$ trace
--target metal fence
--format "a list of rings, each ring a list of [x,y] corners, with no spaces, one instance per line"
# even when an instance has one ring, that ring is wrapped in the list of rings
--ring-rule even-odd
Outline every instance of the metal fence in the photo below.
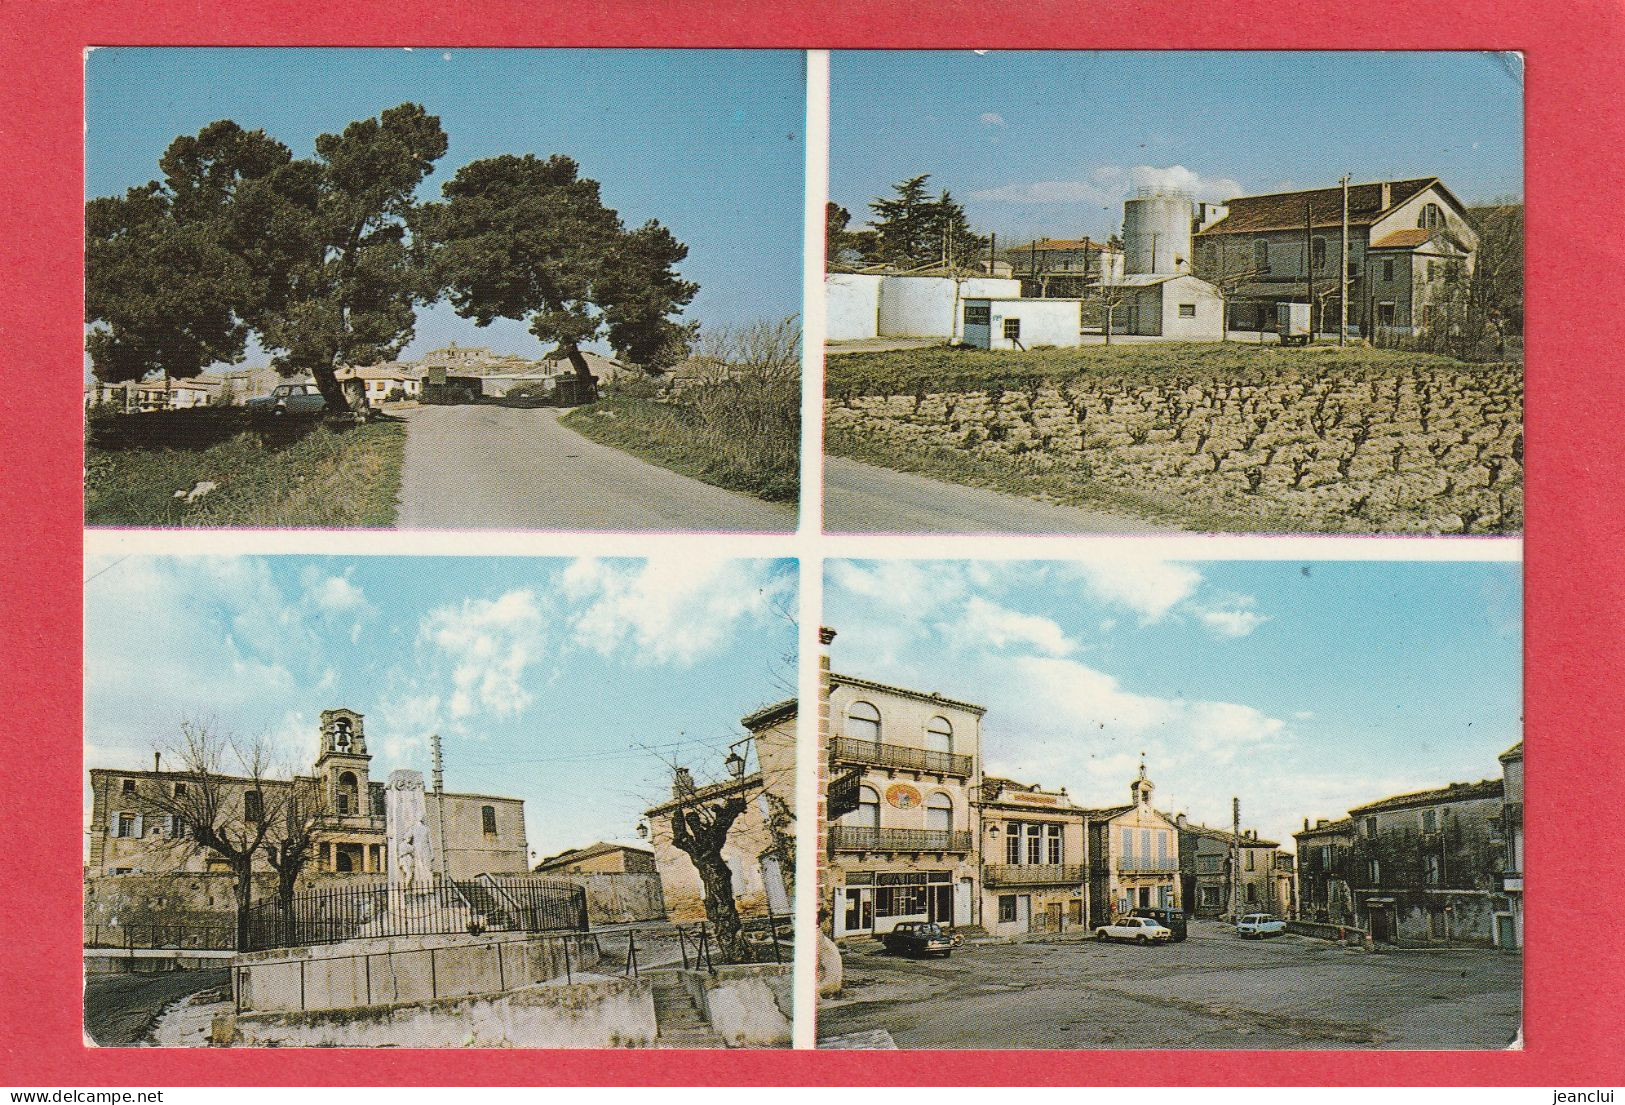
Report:
[[[973,774],[973,757],[938,751],[846,738],[836,738],[833,743],[833,756],[836,761],[911,770],[935,774],[968,777]]]
[[[564,881],[530,878],[496,878],[484,876],[473,880],[443,880],[423,889],[381,884],[332,888],[295,895],[286,914],[277,900],[259,905],[249,915],[247,950],[330,943],[373,936],[446,935],[457,933],[587,931],[586,889]]]
[[[88,924],[84,926],[84,944],[85,948],[223,951],[235,950],[235,928],[232,923],[202,924],[190,922],[171,923],[111,924]]]

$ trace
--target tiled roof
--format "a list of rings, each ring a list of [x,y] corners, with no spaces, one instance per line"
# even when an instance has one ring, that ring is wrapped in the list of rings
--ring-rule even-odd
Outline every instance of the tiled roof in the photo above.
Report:
[[[1087,809],[1080,811],[1090,820],[1107,821],[1135,808],[1131,803],[1119,806]]]
[[[1313,826],[1294,834],[1294,839],[1318,835],[1333,835],[1352,832],[1353,828],[1352,818],[1343,818]]]
[[[1409,248],[1424,244],[1431,238],[1433,232],[1425,228],[1407,228],[1392,232],[1371,244],[1370,249]]]
[[[1514,760],[1522,761],[1523,757],[1523,741],[1519,741],[1505,752],[1497,758],[1504,763]]]
[[[986,707],[967,702],[951,699],[934,692],[923,692],[851,676],[831,673],[832,681],[855,687],[887,692],[927,703],[937,703],[973,712],[980,716],[985,715]]]
[[[793,697],[763,708],[748,715],[741,719],[741,723],[744,727],[753,731],[787,718],[796,716],[799,701]]]
[[[1229,202],[1227,216],[1201,232],[1201,236],[1300,229],[1305,225],[1305,202],[1309,204],[1309,221],[1315,226],[1341,225],[1343,205],[1341,186],[1259,196],[1238,197]],[[1386,207],[1382,202],[1383,182],[1352,185],[1348,190],[1350,225],[1370,225],[1386,211],[1406,201],[1437,181],[1436,177],[1388,182],[1390,197]]]
[[[1043,239],[1030,243],[1008,247],[1003,252],[1014,253],[1035,251],[1041,253],[1047,251],[1078,251],[1086,249],[1091,251],[1120,252],[1121,247],[1086,239]]]
[[[1188,821],[1179,827],[1181,831],[1222,841],[1228,844],[1234,836],[1230,830],[1219,830]],[[1238,846],[1249,848],[1279,848],[1279,842],[1255,837],[1248,837],[1245,830],[1242,835],[1235,840]],[[1175,821],[1170,816],[1169,821]]]
[[[1466,801],[1500,797],[1503,793],[1503,781],[1499,778],[1472,783],[1452,783],[1445,787],[1395,796],[1354,808],[1349,811],[1352,817],[1381,810],[1440,804],[1445,802]]]

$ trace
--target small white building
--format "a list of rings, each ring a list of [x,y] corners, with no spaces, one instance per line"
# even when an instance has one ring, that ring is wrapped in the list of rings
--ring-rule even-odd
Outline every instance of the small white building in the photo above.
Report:
[[[1216,288],[1208,282],[1190,275],[1145,273],[1125,275],[1108,288],[1108,294],[1120,293],[1119,301],[1113,309],[1112,332],[1185,341],[1220,341],[1224,337],[1223,302]]]
[[[1026,350],[1038,347],[1072,347],[1080,345],[1082,300],[1076,299],[1029,299],[1011,297],[1007,298],[966,298],[962,313],[962,340],[967,347],[996,350]]]
[[[970,298],[1012,298],[1021,296],[1020,280],[991,277],[831,273],[825,276],[827,341],[844,341],[880,338],[938,338],[948,341],[961,338],[961,305]]]
[[[878,336],[879,309],[883,276],[875,274],[845,273],[830,273],[825,276],[826,310],[826,341],[843,341],[872,339]]]

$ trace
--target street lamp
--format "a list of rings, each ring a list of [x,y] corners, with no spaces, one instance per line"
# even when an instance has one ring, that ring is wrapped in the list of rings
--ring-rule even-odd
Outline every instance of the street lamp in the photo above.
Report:
[[[640,820],[636,827],[636,832],[640,839],[647,839],[650,831],[648,823],[644,820]]]
[[[745,759],[735,750],[731,750],[725,761],[725,765],[729,774],[736,780],[742,778],[746,764]]]

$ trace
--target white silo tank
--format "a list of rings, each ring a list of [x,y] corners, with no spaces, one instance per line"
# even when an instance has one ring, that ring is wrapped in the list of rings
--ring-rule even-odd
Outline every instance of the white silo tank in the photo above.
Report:
[[[1193,210],[1191,196],[1181,192],[1142,189],[1125,201],[1123,234],[1126,273],[1169,275],[1189,272],[1191,265],[1191,230]]]

